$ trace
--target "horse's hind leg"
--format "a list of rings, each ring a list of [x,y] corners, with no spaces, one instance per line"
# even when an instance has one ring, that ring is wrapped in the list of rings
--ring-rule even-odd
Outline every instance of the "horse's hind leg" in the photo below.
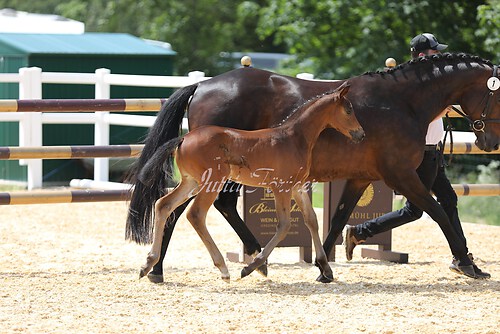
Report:
[[[277,230],[275,234],[262,250],[247,267],[243,268],[241,272],[241,276],[242,278],[247,276],[266,262],[268,257],[272,251],[285,237],[291,226],[290,218],[291,200],[291,196],[289,192],[280,192],[273,189],[278,220]]]
[[[217,196],[217,192],[200,192],[197,196],[187,213],[187,217],[190,222],[200,237],[211,256],[215,266],[221,271],[221,278],[226,281],[230,281],[230,275],[223,256],[220,252],[206,227],[206,217],[208,210]]]
[[[145,265],[141,267],[140,274],[140,278],[146,275],[158,261],[160,257],[162,241],[164,233],[167,217],[180,205],[187,201],[198,187],[198,183],[194,180],[189,178],[183,178],[178,186],[173,191],[162,197],[155,202],[154,235],[152,247],[147,257],[147,260]]]
[[[307,192],[300,189],[294,189],[293,196],[303,215],[305,223],[309,230],[313,241],[316,255],[316,263],[320,269],[321,274],[317,280],[323,283],[329,283],[333,281],[333,274],[330,266],[328,262],[327,257],[322,245],[318,230],[318,225],[316,213],[315,213]]]
[[[240,185],[232,181],[227,181],[222,192],[219,193],[217,198],[214,203],[215,208],[220,212],[229,223],[244,244],[244,249],[245,253],[253,257],[260,253],[261,247],[259,243],[248,227],[240,217],[237,211],[237,203]],[[256,269],[259,272],[265,276],[267,276],[267,264],[265,263]]]

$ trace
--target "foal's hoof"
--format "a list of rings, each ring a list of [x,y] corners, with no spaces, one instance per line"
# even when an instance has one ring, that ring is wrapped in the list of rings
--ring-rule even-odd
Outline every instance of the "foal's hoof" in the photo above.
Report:
[[[328,277],[322,274],[321,274],[317,277],[316,281],[323,283],[330,283],[334,281],[333,276],[332,277]]]
[[[140,279],[145,276],[147,275],[147,271],[145,269],[141,268],[139,275],[139,279]]]
[[[241,278],[243,278],[247,276],[253,272],[254,271],[248,268],[249,267],[244,267],[241,271]]]
[[[256,267],[256,271],[265,277],[267,277],[268,273],[267,262],[266,260],[266,263],[257,268]]]
[[[155,283],[162,283],[164,282],[164,278],[162,274],[157,274],[149,273],[147,276],[150,282]]]

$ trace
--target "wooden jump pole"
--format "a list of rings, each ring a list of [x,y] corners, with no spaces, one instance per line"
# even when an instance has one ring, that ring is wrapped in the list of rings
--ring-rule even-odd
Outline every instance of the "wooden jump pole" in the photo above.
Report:
[[[159,111],[162,105],[167,99],[161,99],[30,99],[16,100],[12,99],[0,100],[0,112],[78,112],[101,111],[130,112],[153,111]],[[450,111],[447,116],[455,118],[463,117],[454,111]],[[460,105],[455,107],[461,110]]]
[[[73,190],[51,191],[50,190],[9,192],[0,193],[0,205],[31,204],[67,203],[94,202],[119,201],[124,201],[130,198],[131,190],[95,190],[87,189],[85,190]]]
[[[144,145],[113,145],[101,146],[86,145],[82,146],[53,146],[31,147],[0,147],[0,160],[38,159],[68,159],[91,158],[116,157],[137,157],[143,149]]]
[[[130,200],[131,190],[104,190],[86,189],[84,190],[70,190],[54,191],[50,190],[30,191],[6,192],[0,193],[0,205],[33,204],[66,203],[91,202],[120,201]],[[500,184],[454,184],[453,187],[459,196],[500,196]]]
[[[36,159],[67,159],[90,158],[121,157],[137,157],[145,146],[141,144],[135,144],[133,145],[119,145],[97,146],[92,145],[74,146],[53,146],[31,147],[0,147],[0,160]],[[494,154],[497,152],[484,152],[471,143],[459,142],[453,144],[453,154]],[[444,154],[450,154],[450,145],[446,145]]]
[[[129,112],[152,111],[159,111],[162,104],[168,99],[37,99],[27,99],[25,100],[0,100],[0,112],[78,112],[101,111]]]
[[[453,184],[452,186],[458,196],[500,196],[500,184]]]
[[[494,151],[488,152],[480,150],[477,146],[470,142],[454,142],[453,145],[453,154],[498,154],[498,153]],[[447,143],[444,149],[444,154],[450,154],[451,146],[451,144],[447,142]]]

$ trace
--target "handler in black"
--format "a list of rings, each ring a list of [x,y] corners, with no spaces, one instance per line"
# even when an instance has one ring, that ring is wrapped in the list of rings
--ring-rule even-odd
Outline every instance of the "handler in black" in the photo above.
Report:
[[[458,215],[457,202],[457,197],[445,173],[442,153],[440,149],[444,131],[442,119],[433,120],[429,126],[426,138],[426,146],[423,161],[416,171],[425,186],[435,194],[436,198],[446,213],[455,231],[466,245],[466,241]],[[423,211],[408,200],[403,208],[355,226],[347,225],[344,231],[344,243],[347,260],[351,260],[355,246],[364,242],[367,238],[418,219],[422,216]],[[412,58],[439,53],[447,48],[446,44],[439,43],[433,34],[425,33],[416,36],[411,41],[411,52]],[[490,274],[482,271],[474,262],[472,254],[468,252],[477,278],[490,278]],[[453,271],[462,274],[459,268],[459,261],[454,258],[449,268]]]

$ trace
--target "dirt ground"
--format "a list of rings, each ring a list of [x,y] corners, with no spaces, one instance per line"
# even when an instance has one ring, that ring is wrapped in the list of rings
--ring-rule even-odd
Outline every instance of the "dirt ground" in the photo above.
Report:
[[[138,280],[138,273],[150,247],[135,245],[124,240],[125,202],[95,203],[3,206],[0,215],[0,333],[342,333],[500,333],[500,227],[464,224],[469,247],[474,254],[480,267],[492,274],[491,280],[474,280],[459,276],[447,270],[452,257],[436,223],[423,219],[395,230],[393,234],[393,250],[409,253],[409,264],[396,264],[361,258],[359,249],[355,250],[353,262],[346,262],[341,247],[337,248],[337,262],[331,262],[336,281],[330,284],[317,283],[315,279],[319,272],[313,265],[298,262],[299,252],[297,248],[279,248],[270,256],[269,275],[266,279],[255,272],[244,279],[238,279],[243,264],[228,262],[232,278],[229,284],[222,281],[207,252],[187,221],[182,217],[175,231],[165,266],[165,284],[152,284],[146,278]],[[210,211],[208,225],[222,253],[236,251],[241,247],[235,234],[216,211]]]

